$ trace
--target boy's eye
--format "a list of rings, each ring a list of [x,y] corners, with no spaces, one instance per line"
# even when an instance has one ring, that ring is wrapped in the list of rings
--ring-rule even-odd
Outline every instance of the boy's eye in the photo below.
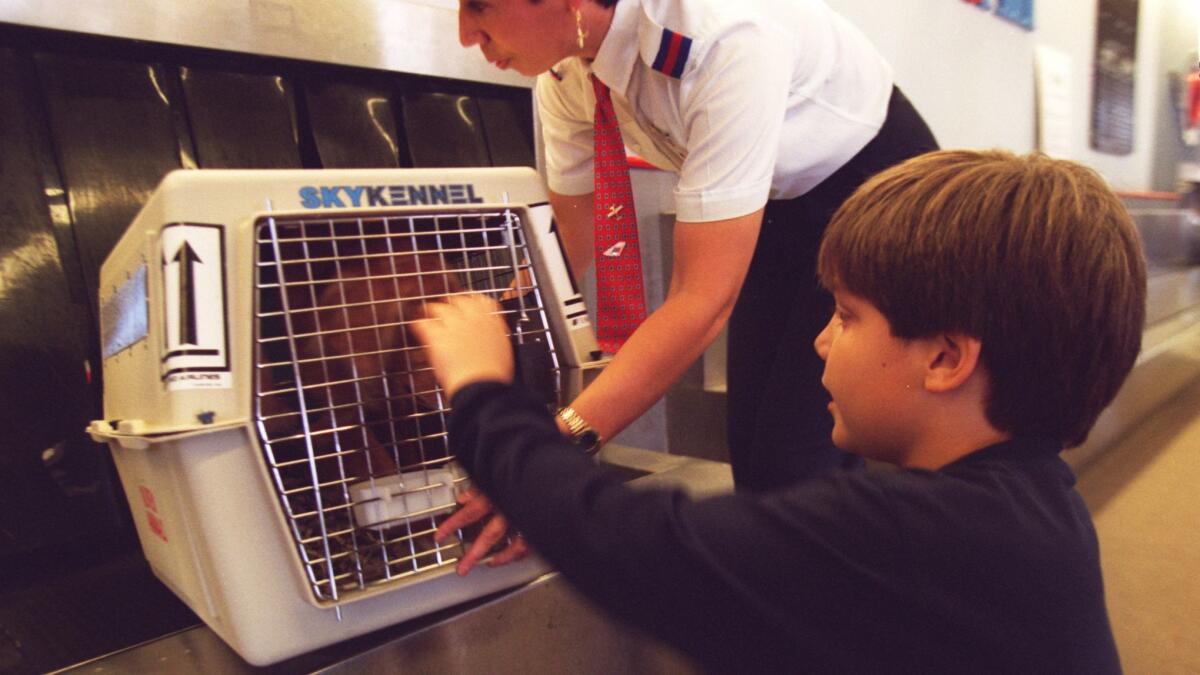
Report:
[[[486,7],[485,3],[473,0],[464,3],[464,7],[470,12],[475,13],[481,13]]]

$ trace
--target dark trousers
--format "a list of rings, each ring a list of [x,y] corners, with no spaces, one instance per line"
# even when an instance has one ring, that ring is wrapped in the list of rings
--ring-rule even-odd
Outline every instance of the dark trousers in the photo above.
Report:
[[[831,440],[832,421],[827,408],[829,397],[820,382],[824,366],[812,344],[832,313],[832,296],[818,285],[815,273],[816,256],[824,230],[836,209],[869,177],[906,159],[938,148],[929,127],[897,87],[891,97],[886,120],[877,136],[844,166],[808,193],[794,199],[769,201],[752,262],[730,321],[727,366],[729,443],[734,480],[738,490],[760,491],[789,485],[838,467],[858,465],[860,459],[834,449]]]

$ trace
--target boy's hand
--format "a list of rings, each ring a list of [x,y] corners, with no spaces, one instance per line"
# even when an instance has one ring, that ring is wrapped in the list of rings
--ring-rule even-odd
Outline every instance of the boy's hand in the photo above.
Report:
[[[459,295],[449,297],[445,303],[430,303],[426,310],[428,318],[414,323],[411,327],[419,340],[425,344],[428,358],[448,400],[462,387],[472,382],[483,381],[512,382],[514,368],[511,346],[507,336],[507,326],[501,315],[499,305],[488,297],[480,295]]]
[[[426,309],[427,318],[413,324],[412,328],[418,339],[425,344],[427,355],[447,399],[451,399],[460,388],[473,382],[489,380],[507,382],[512,381],[514,368],[511,346],[507,336],[507,326],[500,314],[501,308],[496,302],[483,295],[459,295],[449,297],[445,303],[430,303]],[[472,488],[458,498],[461,509],[440,525],[435,536],[436,541],[442,541],[452,532],[487,517],[494,510],[489,500]],[[507,523],[502,514],[494,513],[456,569],[459,575],[466,575],[508,531]],[[529,549],[518,535],[507,548],[492,559],[491,565],[502,565],[524,557]]]
[[[466,527],[486,517],[495,510],[486,496],[472,487],[459,496],[457,500],[461,508],[438,526],[434,538],[436,543],[441,543],[456,530]],[[465,576],[508,533],[508,522],[502,514],[495,512],[457,566],[456,571],[461,576]],[[500,566],[524,558],[529,552],[528,546],[520,534],[512,533],[511,541],[506,548],[495,555],[489,562],[489,566]]]

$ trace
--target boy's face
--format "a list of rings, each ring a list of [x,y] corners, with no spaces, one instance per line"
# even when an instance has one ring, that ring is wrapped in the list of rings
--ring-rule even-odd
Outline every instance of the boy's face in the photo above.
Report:
[[[814,345],[825,366],[822,383],[831,395],[830,411],[834,422],[832,440],[837,447],[874,459],[903,465],[916,440],[916,433],[922,417],[918,405],[924,395],[924,359],[926,353],[919,344],[892,336],[889,320],[866,299],[846,291],[835,290],[836,309],[828,324],[816,339]]]
[[[545,0],[535,3],[530,0],[460,0],[458,15],[459,21],[460,42],[465,48],[478,45],[489,62],[501,69],[511,68],[524,75],[533,76],[545,72],[568,55],[569,51],[561,41],[563,36],[573,40],[575,35],[574,14],[564,0]]]

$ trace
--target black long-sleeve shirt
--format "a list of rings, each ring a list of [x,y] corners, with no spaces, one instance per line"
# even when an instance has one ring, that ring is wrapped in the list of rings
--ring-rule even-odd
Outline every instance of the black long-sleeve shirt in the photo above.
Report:
[[[473,478],[540,554],[595,603],[690,654],[712,669],[746,672],[1014,672],[1107,673],[1121,670],[1105,608],[1096,536],[1087,509],[1073,488],[1074,477],[1050,440],[1018,439],[981,449],[940,470],[854,471],[837,473],[762,496],[738,494],[695,500],[676,490],[631,488],[580,454],[562,438],[543,404],[519,387],[487,382],[468,385],[455,396],[449,435],[456,454]]]

